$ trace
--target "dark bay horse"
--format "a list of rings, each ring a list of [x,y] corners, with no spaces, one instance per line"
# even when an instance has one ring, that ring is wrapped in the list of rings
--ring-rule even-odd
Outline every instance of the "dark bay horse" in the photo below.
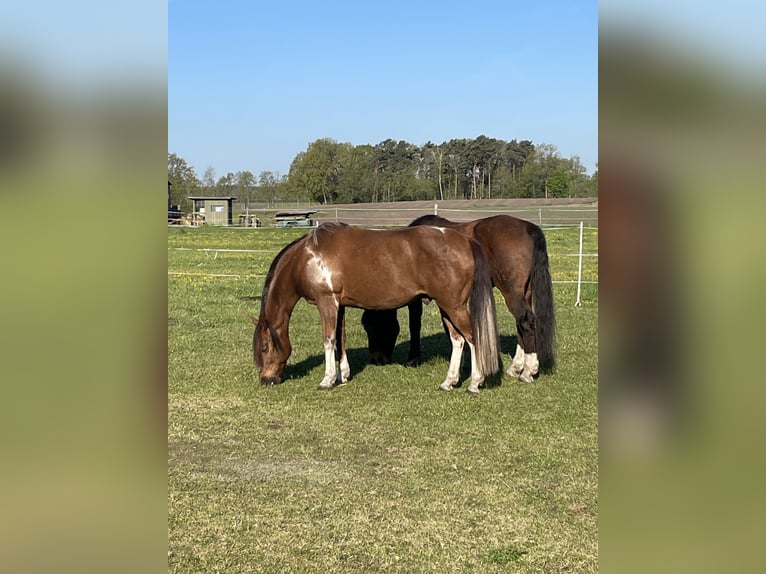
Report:
[[[541,368],[545,372],[552,371],[555,363],[554,352],[555,326],[554,304],[545,236],[540,228],[531,222],[506,215],[499,215],[462,223],[456,223],[435,215],[425,215],[410,222],[410,227],[427,225],[453,229],[477,241],[482,247],[489,261],[494,286],[500,290],[510,311],[516,319],[517,333],[517,346],[508,374],[530,383]],[[368,335],[371,363],[389,363],[399,329],[395,310],[382,311],[365,311],[362,320]],[[410,350],[406,365],[417,365],[420,360],[420,333],[423,302],[419,299],[409,303]]]
[[[345,348],[345,306],[376,310],[398,308],[422,296],[432,299],[439,308],[452,343],[452,353],[446,378],[439,388],[450,391],[458,380],[463,345],[466,341],[470,347],[472,372],[468,392],[476,395],[485,376],[496,373],[500,368],[494,299],[488,262],[478,243],[453,230],[430,227],[410,227],[393,230],[368,230],[335,223],[325,223],[283,248],[270,265],[262,293],[260,317],[252,319],[256,326],[253,338],[254,361],[259,368],[261,384],[280,384],[282,374],[292,350],[288,332],[290,316],[300,297],[317,306],[322,324],[326,370],[318,388],[325,389],[349,379],[350,369]],[[336,350],[340,361],[340,369],[336,371]]]

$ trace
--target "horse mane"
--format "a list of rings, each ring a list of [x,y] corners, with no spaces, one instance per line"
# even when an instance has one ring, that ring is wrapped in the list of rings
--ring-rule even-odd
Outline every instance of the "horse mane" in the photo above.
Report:
[[[316,244],[318,243],[318,235],[325,233],[332,233],[343,227],[348,227],[348,224],[329,222],[324,223],[313,229],[307,234],[296,239],[281,249],[272,262],[270,266],[265,279],[261,297],[262,306],[261,307],[261,319],[263,318],[263,314],[267,304],[270,288],[278,265],[281,260],[294,246],[303,241],[310,239]]]
[[[454,225],[454,222],[448,220],[440,216],[432,214],[427,214],[417,218],[411,222],[408,226],[415,226],[424,225],[444,227],[450,227]]]
[[[267,307],[271,286],[279,263],[297,244],[309,240],[313,241],[315,245],[318,244],[318,236],[325,233],[332,233],[343,227],[349,227],[344,223],[327,222],[320,225],[307,234],[300,237],[294,240],[281,249],[272,262],[266,276],[261,296],[261,309],[259,317],[256,323],[256,329],[254,334],[254,338],[258,338],[265,329],[269,334],[271,340],[277,349],[281,349],[281,343],[273,327],[265,318],[265,310]],[[260,362],[260,353],[256,353],[256,361]]]
[[[313,241],[314,245],[318,245],[320,235],[331,234],[342,228],[350,227],[347,223],[339,222],[326,222],[321,224],[312,230],[308,235]]]
[[[261,297],[261,311],[260,318],[262,319],[267,304],[270,287],[274,277],[277,265],[289,250],[298,243],[306,239],[307,236],[301,236],[282,248],[272,262],[270,266],[265,279]]]

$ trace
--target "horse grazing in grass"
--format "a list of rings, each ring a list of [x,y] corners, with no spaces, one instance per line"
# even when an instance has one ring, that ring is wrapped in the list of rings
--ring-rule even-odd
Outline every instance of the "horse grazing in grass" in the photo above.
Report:
[[[283,248],[270,265],[262,293],[260,317],[252,319],[256,326],[253,338],[254,357],[262,384],[278,384],[292,350],[288,332],[290,316],[300,297],[317,306],[322,324],[326,369],[318,388],[328,389],[338,382],[346,382],[351,375],[345,347],[345,306],[376,310],[395,309],[423,296],[432,299],[439,308],[452,343],[452,353],[446,378],[439,388],[448,392],[458,381],[463,345],[467,341],[471,355],[471,379],[467,392],[476,395],[485,377],[500,370],[494,298],[488,262],[479,244],[456,231],[431,227],[410,227],[393,230],[368,230],[335,223],[325,223]],[[336,369],[336,350],[340,361],[340,370]]]
[[[482,247],[489,261],[493,284],[501,291],[509,311],[515,316],[517,329],[517,343],[513,360],[507,374],[530,383],[541,368],[545,372],[552,372],[555,363],[554,350],[555,328],[554,304],[545,236],[540,228],[531,222],[506,215],[499,215],[462,223],[456,223],[435,215],[425,215],[414,220],[409,227],[434,226],[453,229],[477,241]],[[365,311],[362,320],[368,335],[371,362],[378,364],[390,362],[392,352],[398,332],[398,323],[395,310],[385,312]],[[420,337],[422,310],[422,301],[418,299],[409,303],[410,350],[406,364],[413,366],[420,362]]]

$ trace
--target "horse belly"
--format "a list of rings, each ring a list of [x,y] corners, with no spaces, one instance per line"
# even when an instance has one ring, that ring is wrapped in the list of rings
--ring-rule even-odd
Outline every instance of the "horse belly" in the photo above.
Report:
[[[378,310],[394,309],[404,306],[417,296],[422,295],[423,291],[418,289],[413,285],[404,285],[400,284],[394,285],[382,278],[376,281],[366,281],[362,284],[348,285],[343,288],[339,303],[347,306]]]
[[[423,293],[422,287],[417,271],[406,260],[393,263],[387,258],[382,257],[376,259],[376,265],[361,265],[344,270],[342,277],[341,300],[341,304],[354,307],[380,310],[397,308],[406,305],[414,298]]]

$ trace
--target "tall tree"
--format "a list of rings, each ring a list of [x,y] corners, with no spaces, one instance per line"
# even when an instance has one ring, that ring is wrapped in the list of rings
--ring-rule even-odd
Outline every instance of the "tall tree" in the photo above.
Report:
[[[561,168],[562,162],[555,145],[550,144],[541,144],[537,145],[529,163],[528,180],[532,187],[533,191],[533,197],[542,197],[546,198],[550,197],[549,181],[551,177],[557,170]]]
[[[429,141],[423,147],[423,156],[424,160],[429,167],[426,171],[425,176],[435,182],[439,200],[444,200],[444,191],[443,176],[445,151],[443,146],[438,146]]]
[[[300,152],[292,162],[288,179],[289,186],[295,193],[306,192],[312,200],[325,204],[331,203],[337,194],[335,186],[338,173],[338,166],[336,160],[338,149],[338,143],[331,139],[319,139],[310,144],[305,152]]]
[[[561,198],[569,196],[570,190],[571,175],[564,167],[560,167],[548,176],[546,184],[548,195],[548,197],[555,198]]]
[[[235,185],[236,195],[239,199],[240,202],[244,202],[246,211],[249,212],[252,195],[255,189],[255,176],[249,171],[240,171],[235,174]]]
[[[224,196],[235,196],[234,192],[236,187],[236,176],[233,172],[229,172],[224,176],[217,181],[216,186],[217,194]]]
[[[277,185],[278,181],[277,175],[273,172],[269,171],[261,171],[258,177],[259,194],[270,204],[276,205],[277,201],[280,199],[278,195],[278,189]]]
[[[467,185],[470,181],[468,177],[470,174],[470,168],[467,150],[468,144],[468,140],[464,139],[452,139],[444,144],[445,156],[448,174],[448,185],[453,199],[465,198],[471,192]]]
[[[171,203],[175,205],[179,205],[182,211],[187,211],[191,209],[191,202],[186,198],[199,192],[200,182],[194,170],[185,160],[174,153],[168,153],[168,180],[171,184]]]
[[[326,138],[315,140],[293,159],[288,176],[280,177],[277,172],[262,171],[255,190],[239,180],[239,174],[228,174],[216,181],[214,168],[208,166],[200,184],[208,194],[240,194],[241,200],[248,204],[253,198],[249,193],[264,201],[290,200],[328,204],[338,201],[343,203],[427,199],[515,197],[579,197],[597,194],[597,176],[589,177],[577,156],[562,159],[555,146],[548,144],[535,145],[530,140],[506,141],[480,135],[472,139],[452,139],[437,145],[430,141],[420,146],[401,140],[387,139],[375,145],[365,144],[356,146]],[[169,153],[169,175],[171,157]]]
[[[338,144],[338,153],[336,157],[337,166],[335,188],[337,195],[337,201],[344,203],[358,203],[371,201],[371,191],[373,187],[372,176],[373,148],[369,146],[354,146],[350,143]]]
[[[411,180],[415,178],[416,167],[413,161],[418,152],[415,146],[403,140],[397,141],[388,139],[375,146],[375,163],[383,184],[384,200],[393,201],[407,198],[408,193],[412,191],[411,186]]]
[[[203,174],[202,181],[202,185],[205,189],[205,193],[212,196],[217,195],[216,190],[216,172],[213,166],[208,166]]]

